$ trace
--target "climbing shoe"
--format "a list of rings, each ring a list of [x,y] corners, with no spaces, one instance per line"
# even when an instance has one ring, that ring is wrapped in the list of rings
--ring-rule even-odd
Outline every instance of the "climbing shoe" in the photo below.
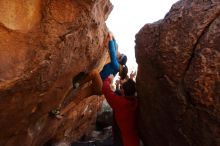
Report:
[[[81,85],[77,82],[73,84],[73,89],[76,89]]]
[[[54,115],[56,115],[60,114],[60,110],[58,109],[54,109],[50,112]]]
[[[49,114],[51,117],[54,117],[58,119],[62,119],[62,116],[60,114],[60,110],[58,109],[54,109],[50,111]]]
[[[58,115],[54,116],[58,119],[62,119],[63,117],[64,116]]]

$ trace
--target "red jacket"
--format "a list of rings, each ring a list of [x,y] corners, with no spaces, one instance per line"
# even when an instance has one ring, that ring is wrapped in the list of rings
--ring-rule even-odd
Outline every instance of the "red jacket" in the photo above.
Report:
[[[124,146],[139,146],[139,139],[137,133],[137,127],[136,129],[137,123],[137,101],[135,97],[134,96],[133,100],[129,100],[124,96],[119,96],[115,94],[114,93],[110,88],[110,79],[108,78],[104,81],[102,90],[110,106],[111,106],[115,113],[115,119],[121,131],[123,142]]]

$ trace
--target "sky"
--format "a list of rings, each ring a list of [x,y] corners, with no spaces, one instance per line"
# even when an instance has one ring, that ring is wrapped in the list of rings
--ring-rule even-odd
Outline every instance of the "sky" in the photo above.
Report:
[[[134,51],[135,45],[135,36],[138,32],[144,25],[148,23],[152,23],[164,18],[164,17],[174,3],[178,1],[179,0],[110,0],[114,7],[107,20],[106,23],[109,29],[114,35],[118,44],[119,48],[119,52],[123,53],[127,55],[128,59],[127,65],[130,71],[132,70],[136,70],[137,66],[135,58],[135,49]]]

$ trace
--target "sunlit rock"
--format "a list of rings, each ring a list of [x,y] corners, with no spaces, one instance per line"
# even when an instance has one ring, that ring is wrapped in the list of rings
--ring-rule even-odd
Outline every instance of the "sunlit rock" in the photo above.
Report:
[[[1,0],[0,5],[0,101],[0,145],[13,146],[38,146],[47,143],[58,143],[75,141],[90,130],[95,121],[97,112],[103,99],[102,97],[93,96],[82,99],[78,95],[77,97],[71,92],[72,88],[72,79],[80,72],[84,71],[88,72],[95,68],[100,70],[106,61],[108,53],[106,36],[108,31],[105,22],[112,8],[111,3],[107,0],[88,0],[84,1],[80,0],[30,0],[26,1],[6,0]],[[57,108],[61,110],[63,117],[56,118],[50,116],[50,112]]]

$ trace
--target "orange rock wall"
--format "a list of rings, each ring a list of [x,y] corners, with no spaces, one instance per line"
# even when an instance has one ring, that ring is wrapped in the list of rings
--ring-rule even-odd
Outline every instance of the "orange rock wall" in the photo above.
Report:
[[[102,99],[94,96],[83,99],[72,99],[72,103],[75,104],[71,110],[62,120],[53,119],[48,116],[48,112],[53,109],[58,107],[62,107],[67,94],[72,86],[72,78],[82,71],[89,71],[95,68],[99,69],[104,65],[107,55],[107,43],[106,36],[108,31],[105,22],[112,8],[111,3],[107,0],[89,0],[85,1],[77,0],[36,0],[22,1],[14,0],[10,1],[6,0],[1,0],[0,5],[0,104],[0,145],[12,146],[16,145],[27,146],[42,145],[50,140],[55,142],[64,141],[70,142],[75,140],[87,132],[94,121]]]

